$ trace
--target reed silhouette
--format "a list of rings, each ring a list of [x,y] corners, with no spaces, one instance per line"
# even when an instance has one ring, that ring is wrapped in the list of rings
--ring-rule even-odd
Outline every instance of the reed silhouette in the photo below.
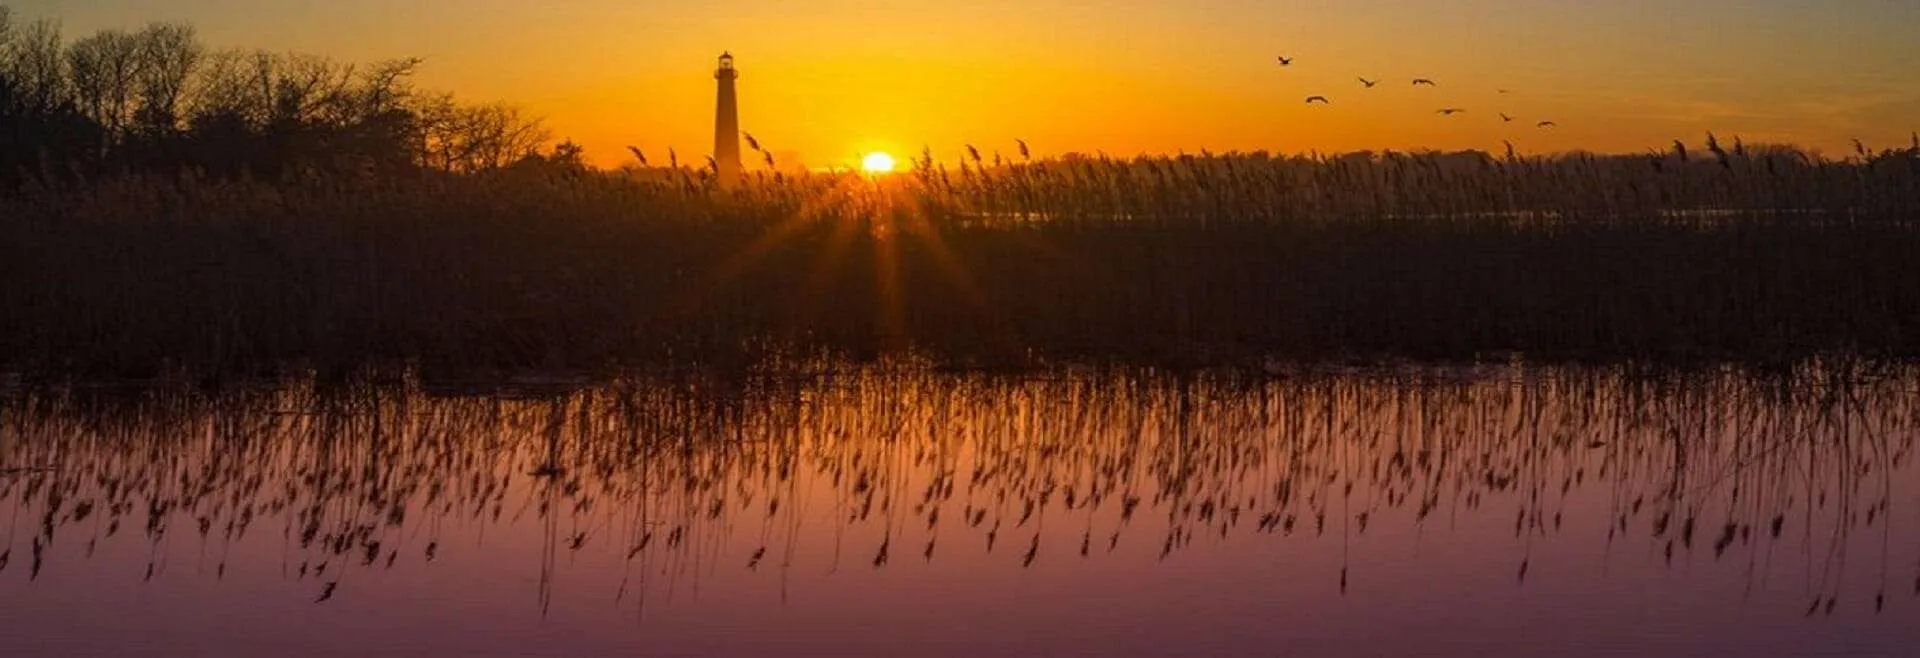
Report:
[[[724,190],[707,173],[679,168],[667,177],[520,169],[431,179],[328,179],[270,182],[125,178],[0,198],[0,369],[140,377],[175,368],[230,375],[308,368],[331,371],[410,364],[448,370],[598,369],[686,364],[745,364],[825,353],[858,360],[917,353],[950,365],[1021,365],[1068,361],[1174,366],[1356,358],[1615,360],[1788,362],[1824,355],[1910,360],[1920,326],[1919,150],[1891,150],[1838,161],[1714,141],[1703,158],[1685,148],[1648,156],[1495,157],[1480,153],[1374,154],[1313,158],[1242,154],[1127,159],[1080,157],[1002,165],[918,161],[914,172],[886,178],[758,172]]]

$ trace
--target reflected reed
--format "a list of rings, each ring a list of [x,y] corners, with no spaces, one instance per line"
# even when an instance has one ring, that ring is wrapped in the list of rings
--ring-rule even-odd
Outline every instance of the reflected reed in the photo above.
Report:
[[[479,554],[516,533],[539,534],[542,609],[559,574],[578,567],[617,585],[620,601],[673,592],[719,570],[878,569],[955,554],[1033,568],[1133,551],[1172,561],[1221,541],[1391,543],[1427,533],[1482,532],[1500,522],[1488,545],[1522,547],[1514,577],[1525,586],[1539,544],[1604,541],[1606,555],[1650,554],[1676,568],[1712,561],[1747,564],[1749,586],[1805,589],[1809,614],[1830,613],[1846,598],[1877,612],[1913,573],[1920,547],[1895,543],[1895,527],[1914,523],[1912,453],[1920,417],[1916,371],[1836,373],[1815,368],[1765,377],[1730,371],[1644,377],[1619,369],[1476,368],[1300,372],[1260,379],[1102,371],[1001,377],[876,367],[821,376],[627,379],[578,386],[549,384],[449,389],[412,380],[326,389],[309,383],[208,395],[177,388],[13,390],[0,406],[0,502],[10,509],[0,579],[35,579],[54,560],[80,564],[111,543],[148,545],[138,577],[225,577],[231,560],[279,561],[280,579],[323,602],[349,596],[353,580],[427,565],[457,550]],[[1805,583],[1766,583],[1797,555],[1806,563]],[[1344,593],[1365,564],[1344,564],[1323,583]],[[1847,591],[1848,572],[1869,571],[1874,591]]]

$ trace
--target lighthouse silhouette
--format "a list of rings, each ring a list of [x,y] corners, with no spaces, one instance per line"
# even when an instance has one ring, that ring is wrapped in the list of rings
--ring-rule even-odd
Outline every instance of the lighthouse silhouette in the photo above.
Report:
[[[743,168],[740,149],[740,132],[738,118],[738,107],[735,83],[738,75],[735,69],[733,56],[728,52],[721,55],[715,76],[718,82],[717,109],[715,128],[715,144],[713,154],[718,179],[725,184],[738,180]]]

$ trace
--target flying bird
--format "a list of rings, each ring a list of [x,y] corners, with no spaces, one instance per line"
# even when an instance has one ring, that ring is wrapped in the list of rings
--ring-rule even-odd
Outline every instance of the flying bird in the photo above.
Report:
[[[1430,79],[1421,78],[1417,78],[1412,81],[1412,85],[1417,86],[1437,86],[1437,83]]]
[[[1507,89],[1502,88],[1504,89],[1497,89],[1497,93],[1500,94],[1507,94],[1511,91]]]
[[[1316,95],[1308,97],[1305,101],[1308,105],[1317,102],[1324,104],[1330,104],[1330,100],[1323,96]]]
[[[1366,88],[1370,89],[1374,87],[1378,84],[1379,80],[1369,80],[1363,77],[1358,78],[1358,81]]]
[[[1444,108],[1437,110],[1437,113],[1443,115],[1450,116],[1454,114],[1467,112],[1466,110],[1458,108]]]
[[[1280,65],[1284,67],[1289,66],[1293,63],[1294,59],[1289,57],[1282,56],[1277,58]]]
[[[1500,113],[1499,115],[1503,122],[1511,122],[1515,120],[1515,117],[1510,116],[1504,113]]]
[[[1535,125],[1538,128],[1552,128],[1557,127],[1557,123],[1553,121],[1542,121]]]

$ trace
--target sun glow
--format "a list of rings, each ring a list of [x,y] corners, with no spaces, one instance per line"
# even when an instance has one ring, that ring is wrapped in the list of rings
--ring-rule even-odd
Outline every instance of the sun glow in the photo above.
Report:
[[[890,155],[883,152],[874,152],[863,157],[862,168],[865,172],[873,174],[881,174],[893,172],[896,166],[896,160]]]

